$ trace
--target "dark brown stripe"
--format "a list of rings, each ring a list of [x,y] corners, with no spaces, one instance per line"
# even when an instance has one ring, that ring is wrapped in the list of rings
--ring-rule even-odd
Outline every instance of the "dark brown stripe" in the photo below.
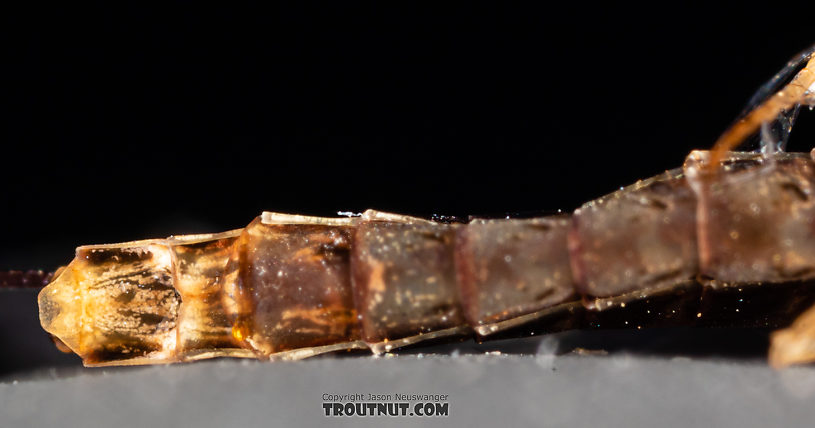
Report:
[[[53,276],[53,272],[48,272],[41,270],[34,270],[22,271],[12,270],[10,271],[0,271],[0,288],[41,288],[48,284]]]

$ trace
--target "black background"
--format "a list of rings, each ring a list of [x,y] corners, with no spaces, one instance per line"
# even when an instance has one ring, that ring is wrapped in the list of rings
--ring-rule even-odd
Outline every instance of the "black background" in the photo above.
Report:
[[[336,2],[298,8],[207,7],[192,3],[158,7],[46,6],[4,12],[3,130],[0,169],[1,226],[0,269],[53,268],[70,260],[77,245],[241,228],[263,210],[321,215],[372,208],[424,216],[567,210],[628,183],[680,165],[691,148],[707,148],[736,116],[753,92],[792,56],[815,41],[807,13],[744,6],[695,9],[672,6],[594,6],[582,2],[554,7],[544,2],[510,5],[472,3],[402,5]],[[815,140],[815,119],[805,111],[792,137],[791,149],[809,150]]]

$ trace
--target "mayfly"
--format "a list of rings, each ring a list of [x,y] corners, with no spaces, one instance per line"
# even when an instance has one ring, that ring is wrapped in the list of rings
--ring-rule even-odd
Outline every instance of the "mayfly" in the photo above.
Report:
[[[74,261],[57,272],[39,295],[40,322],[63,348],[77,353],[88,366],[156,364],[220,357],[299,359],[329,352],[366,349],[378,354],[410,345],[473,335],[480,339],[545,333],[574,328],[672,325],[785,327],[773,335],[769,362],[778,366],[815,360],[815,306],[815,265],[815,165],[811,154],[783,152],[787,137],[800,106],[815,106],[815,47],[797,56],[756,95],[741,118],[724,133],[711,151],[693,151],[682,166],[585,204],[571,214],[533,218],[471,219],[468,223],[428,220],[370,210],[358,216],[323,218],[265,212],[243,229],[220,233],[78,247]],[[755,151],[737,151],[753,140],[757,143]]]

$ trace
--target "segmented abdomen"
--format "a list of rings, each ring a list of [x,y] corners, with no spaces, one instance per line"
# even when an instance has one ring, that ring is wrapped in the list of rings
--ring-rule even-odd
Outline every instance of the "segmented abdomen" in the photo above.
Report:
[[[580,327],[639,327],[663,324],[744,325],[783,326],[815,300],[808,282],[815,274],[815,209],[811,197],[815,174],[809,155],[780,155],[768,161],[752,154],[732,154],[720,174],[705,173],[706,152],[693,152],[682,170],[672,170],[584,205],[572,215],[525,219],[476,219],[467,224],[443,223],[368,210],[362,217],[332,219],[265,213],[241,230],[212,235],[200,235],[78,248],[76,258],[39,294],[42,326],[81,356],[87,365],[166,363],[222,356],[293,359],[339,350],[368,348],[378,353],[428,340],[475,334],[482,338],[543,332]]]

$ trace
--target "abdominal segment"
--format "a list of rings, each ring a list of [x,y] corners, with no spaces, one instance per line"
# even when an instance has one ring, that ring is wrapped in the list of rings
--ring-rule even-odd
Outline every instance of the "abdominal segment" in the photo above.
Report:
[[[639,328],[668,325],[784,327],[815,301],[811,282],[815,276],[815,207],[812,197],[815,169],[809,155],[789,154],[768,161],[758,155],[734,153],[723,161],[720,174],[709,173],[707,152],[693,152],[683,168],[669,171],[585,204],[570,215],[529,218],[473,219],[468,223],[445,223],[369,210],[360,217],[330,218],[264,213],[243,229],[219,234],[185,236],[78,248],[75,258],[39,295],[41,325],[90,365],[123,365],[180,362],[216,357],[298,359],[329,352],[364,350],[381,353],[409,345],[474,336],[479,340],[544,333],[573,328]]]

